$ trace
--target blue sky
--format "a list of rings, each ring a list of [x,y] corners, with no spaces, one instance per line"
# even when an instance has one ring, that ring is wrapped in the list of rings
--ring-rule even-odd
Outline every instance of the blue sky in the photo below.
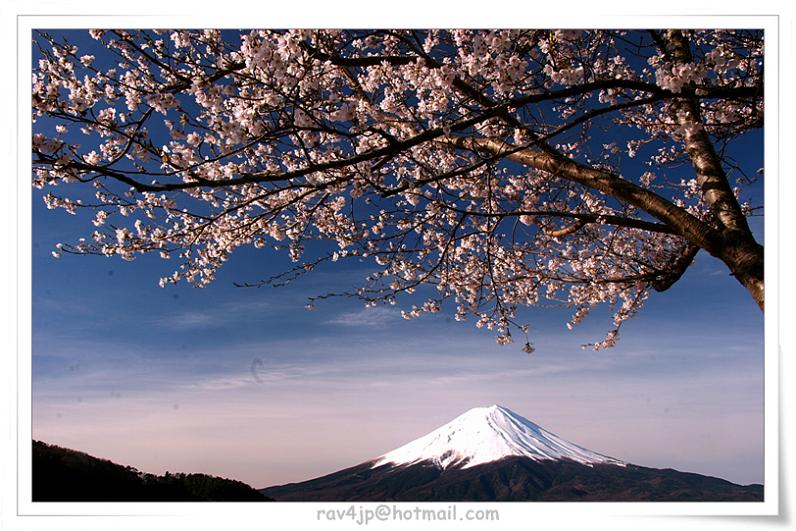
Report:
[[[89,213],[74,216],[44,208],[41,191],[33,191],[33,437],[152,471],[196,471],[236,478],[258,487],[306,479],[362,462],[418,437],[472,407],[500,403],[565,438],[596,451],[642,465],[673,468],[718,476],[740,483],[763,482],[763,314],[721,263],[702,252],[684,278],[666,293],[653,293],[644,312],[624,325],[618,347],[600,352],[580,349],[580,344],[600,340],[611,324],[607,312],[597,312],[571,333],[564,327],[570,313],[564,309],[523,309],[519,320],[530,323],[536,352],[528,357],[519,344],[497,347],[493,334],[442,314],[404,322],[395,308],[364,309],[358,301],[341,299],[320,302],[312,313],[304,309],[307,297],[354,286],[366,276],[370,264],[335,264],[284,288],[235,288],[233,281],[256,281],[291,266],[285,254],[240,248],[207,289],[196,289],[184,284],[159,289],[157,279],[171,273],[174,263],[147,256],[132,262],[100,257],[50,256],[56,243],[73,241],[91,232]],[[736,156],[751,174],[763,164],[758,136],[740,144]],[[755,232],[762,233],[762,218],[755,218]]]

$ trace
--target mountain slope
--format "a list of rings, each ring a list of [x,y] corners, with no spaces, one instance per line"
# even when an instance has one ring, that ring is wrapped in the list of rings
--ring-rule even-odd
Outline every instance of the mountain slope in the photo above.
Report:
[[[431,462],[409,465],[371,467],[373,463],[366,463],[309,481],[261,489],[262,493],[279,501],[763,501],[762,485],[739,486],[722,479],[668,469],[655,469],[628,464],[623,467],[605,464],[589,466],[565,460],[536,461],[525,457],[507,457],[500,460],[467,468],[441,469]]]
[[[502,406],[473,409],[426,435],[368,462],[308,481],[260,489],[262,493],[279,501],[599,501],[763,501],[762,485],[739,486],[722,479],[668,469],[658,469],[636,466],[589,450],[564,440]]]
[[[243,482],[202,474],[167,474],[160,476],[143,473],[129,466],[124,466],[80,452],[33,440],[32,484],[33,488],[33,501],[227,501],[270,501],[270,499]]]

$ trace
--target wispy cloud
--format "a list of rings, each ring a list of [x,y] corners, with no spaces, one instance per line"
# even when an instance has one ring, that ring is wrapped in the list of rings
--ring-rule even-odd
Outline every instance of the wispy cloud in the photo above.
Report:
[[[180,329],[189,328],[202,327],[213,324],[219,324],[214,315],[209,312],[186,311],[162,318],[158,320],[159,324],[172,328],[176,328]]]
[[[375,307],[373,308],[366,308],[358,311],[341,313],[336,317],[325,322],[325,324],[337,325],[349,327],[382,327],[387,326],[401,319],[399,311],[393,308],[381,307]]]
[[[276,306],[266,301],[249,301],[247,302],[226,302],[203,310],[186,310],[173,313],[155,318],[158,325],[168,328],[179,330],[208,327],[220,327],[235,322],[240,322],[244,320],[261,318],[265,315],[274,311]]]

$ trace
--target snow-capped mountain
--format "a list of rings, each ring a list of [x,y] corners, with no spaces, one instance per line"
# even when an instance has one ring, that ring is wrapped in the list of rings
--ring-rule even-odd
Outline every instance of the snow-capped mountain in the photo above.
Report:
[[[622,501],[762,501],[763,485],[740,486],[721,479],[673,470],[642,467],[594,452],[565,440],[506,408],[496,405],[472,409],[430,433],[370,461],[321,477],[302,482],[265,488],[259,492],[278,501],[563,501],[585,500]]]
[[[449,467],[468,468],[513,456],[529,458],[533,460],[569,460],[586,465],[603,464],[626,465],[622,461],[596,453],[565,440],[549,432],[527,419],[502,406],[494,406],[473,408],[448,423],[424,436],[379,457],[373,464],[374,468],[385,464],[404,465],[429,461],[444,469]]]

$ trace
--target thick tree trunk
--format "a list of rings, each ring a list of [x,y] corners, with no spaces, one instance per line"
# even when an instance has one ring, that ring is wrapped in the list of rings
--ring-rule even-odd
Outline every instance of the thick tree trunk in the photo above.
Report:
[[[738,281],[747,289],[762,311],[764,308],[764,248],[753,240],[745,239],[739,242],[726,245],[722,250],[719,256],[729,268]]]
[[[756,242],[748,224],[745,215],[734,194],[721,161],[705,128],[698,98],[691,96],[685,96],[673,102],[676,120],[684,129],[684,145],[692,163],[702,194],[716,221],[723,240],[718,251],[711,253],[724,261],[738,281],[747,289],[760,308],[764,311],[764,248]],[[674,62],[687,64],[693,61],[688,41],[681,30],[669,30],[666,34],[666,39],[660,43],[662,50]]]
[[[747,237],[752,236],[745,216],[734,194],[719,156],[714,147],[703,122],[699,99],[695,97],[685,96],[674,100],[673,104],[676,120],[684,129],[684,145],[694,168],[696,178],[706,202],[717,221],[725,228],[733,233],[738,232]],[[686,64],[691,63],[692,59],[688,42],[680,30],[668,31],[669,45],[665,51],[675,62]]]

